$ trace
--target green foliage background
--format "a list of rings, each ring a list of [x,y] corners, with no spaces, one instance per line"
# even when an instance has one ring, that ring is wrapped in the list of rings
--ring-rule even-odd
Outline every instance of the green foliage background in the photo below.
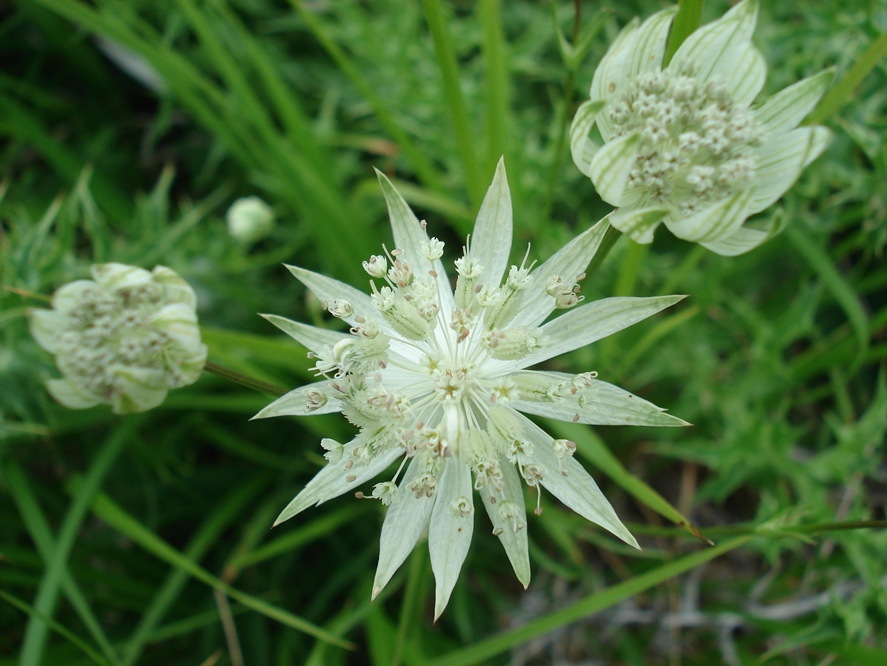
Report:
[[[545,513],[529,525],[534,582],[524,593],[483,521],[447,612],[431,625],[431,572],[420,547],[378,600],[368,602],[383,509],[374,502],[337,499],[270,532],[274,516],[320,466],[320,436],[347,437],[346,424],[333,416],[248,422],[271,399],[207,375],[148,414],[118,418],[103,407],[76,413],[52,403],[41,383],[57,371],[28,335],[25,315],[65,282],[86,276],[91,262],[171,266],[197,289],[203,333],[213,360],[265,381],[292,388],[310,379],[304,351],[255,315],[264,311],[321,324],[320,310],[280,265],[293,262],[362,285],[360,262],[391,239],[372,165],[386,172],[435,233],[456,248],[470,226],[500,154],[505,156],[515,207],[516,234],[540,260],[609,211],[569,160],[563,133],[607,45],[633,15],[649,15],[664,5],[650,0],[598,5],[529,2],[186,0],[22,0],[0,4],[0,155],[5,183],[0,218],[0,664],[616,664],[887,663],[887,567],[885,435],[887,428],[887,270],[882,259],[887,237],[887,37],[887,5],[878,1],[765,3],[755,40],[771,67],[764,95],[830,65],[838,70],[838,91],[814,113],[835,131],[835,142],[779,204],[789,223],[785,233],[745,257],[722,258],[660,232],[651,248],[621,240],[583,290],[587,297],[688,293],[692,297],[666,313],[556,362],[563,369],[591,370],[696,424],[687,430],[546,426],[579,442],[579,454],[645,548],[637,554],[544,497]],[[273,235],[253,248],[240,247],[227,235],[223,213],[236,197],[256,194],[273,205],[279,222]],[[722,14],[727,3],[711,1],[703,10],[704,22]],[[132,76],[131,63],[151,66],[151,80]]]

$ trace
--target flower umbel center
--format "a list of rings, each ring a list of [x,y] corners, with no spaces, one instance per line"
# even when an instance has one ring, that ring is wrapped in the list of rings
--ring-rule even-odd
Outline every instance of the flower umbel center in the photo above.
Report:
[[[696,80],[692,67],[679,72],[663,71],[650,72],[633,79],[608,107],[607,113],[616,137],[639,132],[639,149],[635,165],[629,176],[628,187],[644,193],[644,205],[669,203],[685,215],[694,214],[705,204],[725,198],[749,184],[755,171],[754,148],[761,144],[761,131],[747,108],[736,104],[723,81],[711,80],[703,84]]]

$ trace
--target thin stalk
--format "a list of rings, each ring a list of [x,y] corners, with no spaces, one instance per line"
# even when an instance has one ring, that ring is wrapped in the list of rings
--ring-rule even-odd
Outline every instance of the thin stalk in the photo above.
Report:
[[[241,373],[209,360],[208,359],[203,370],[209,373],[256,391],[277,396],[281,396],[288,392],[286,389],[267,382],[262,381]]]
[[[622,236],[622,232],[610,225],[606,232],[597,251],[585,271],[586,277],[585,279],[589,279],[600,267],[611,249]]]
[[[853,520],[849,521],[825,522],[798,525],[771,526],[753,525],[738,525],[705,527],[706,534],[715,537],[744,535],[751,536],[768,536],[789,537],[793,534],[815,534],[866,529],[887,529],[887,520]],[[678,527],[660,526],[653,526],[646,524],[626,523],[626,527],[634,534],[672,536],[684,536],[682,529]]]

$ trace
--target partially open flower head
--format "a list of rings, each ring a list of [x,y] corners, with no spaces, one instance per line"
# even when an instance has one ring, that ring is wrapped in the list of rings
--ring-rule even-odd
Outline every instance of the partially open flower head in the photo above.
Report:
[[[578,109],[571,130],[571,146],[574,162],[592,180],[601,198],[617,208],[609,223],[641,243],[649,243],[661,221],[679,238],[696,242],[721,255],[737,255],[754,248],[779,230],[774,221],[767,230],[742,226],[747,218],[774,204],[827,145],[831,134],[825,127],[797,127],[822,96],[834,75],[827,70],[790,86],[764,102],[750,107],[765,82],[767,67],[761,53],[750,43],[758,13],[758,0],[744,0],[719,19],[696,30],[683,42],[667,67],[663,68],[666,41],[677,7],[663,10],[641,24],[635,19],[617,37],[595,71],[589,100]],[[588,136],[596,125],[603,145]]]
[[[272,315],[267,318],[310,350],[320,381],[288,393],[260,412],[257,417],[341,412],[360,432],[346,445],[324,439],[328,463],[278,516],[277,523],[362,485],[397,462],[393,474],[359,497],[376,498],[387,506],[373,595],[379,593],[427,529],[436,587],[436,616],[444,610],[468,550],[474,524],[473,489],[477,492],[519,580],[526,586],[530,578],[525,505],[521,480],[536,493],[537,513],[541,512],[543,489],[588,519],[635,547],[636,543],[588,473],[573,457],[574,443],[552,438],[520,412],[585,424],[686,425],[654,405],[597,378],[595,373],[573,375],[525,368],[586,345],[652,315],[682,299],[678,296],[646,298],[610,298],[580,305],[577,281],[594,255],[608,226],[606,219],[582,233],[534,271],[535,262],[508,266],[512,232],[512,208],[504,167],[501,161],[470,237],[455,265],[456,275],[454,290],[442,265],[443,243],[426,235],[425,228],[383,174],[379,174],[392,225],[395,248],[363,264],[370,277],[371,296],[326,276],[290,266],[290,271],[322,301],[329,312],[352,325],[349,334],[317,328]],[[556,309],[567,311],[544,323]]]
[[[110,403],[114,412],[120,414],[146,411],[162,403],[168,390],[195,382],[203,369],[206,359],[206,346],[201,342],[196,313],[196,296],[190,286],[171,269],[160,265],[150,271],[116,262],[91,266],[92,280],[79,280],[63,286],[53,294],[52,309],[34,309],[29,314],[31,332],[37,343],[54,355],[63,378],[47,380],[47,389],[54,398],[67,407],[79,409]]]

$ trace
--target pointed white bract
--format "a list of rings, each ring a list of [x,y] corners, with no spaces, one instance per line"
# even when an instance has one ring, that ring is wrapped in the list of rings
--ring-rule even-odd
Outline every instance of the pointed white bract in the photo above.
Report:
[[[54,355],[63,378],[47,380],[47,389],[54,398],[69,408],[81,409],[108,403],[116,414],[147,411],[163,402],[169,389],[191,384],[197,380],[206,362],[207,348],[202,344],[196,313],[196,296],[190,286],[171,269],[159,265],[151,271],[117,262],[91,266],[92,280],[78,280],[62,287],[53,294],[52,309],[36,309],[29,312],[30,329],[37,343]]]
[[[530,580],[526,512],[521,480],[536,493],[537,512],[541,512],[543,488],[577,512],[633,546],[637,544],[586,471],[572,457],[576,444],[551,438],[519,412],[590,424],[687,425],[654,405],[586,373],[577,375],[526,370],[529,366],[590,343],[640,321],[677,302],[682,297],[614,298],[583,304],[579,285],[609,226],[606,218],[574,239],[544,263],[507,267],[512,235],[512,209],[504,165],[500,162],[472,233],[456,265],[455,291],[441,263],[443,243],[431,237],[384,175],[379,174],[394,233],[396,247],[363,263],[372,283],[369,296],[335,280],[291,266],[290,271],[320,298],[329,313],[351,324],[350,334],[336,333],[266,314],[270,321],[309,349],[320,381],[292,391],[265,408],[256,417],[341,412],[360,432],[345,446],[326,438],[323,442],[328,463],[279,515],[278,524],[307,508],[358,487],[400,459],[396,472],[358,497],[379,499],[388,509],[382,530],[379,562],[373,587],[375,598],[426,532],[436,584],[435,617],[444,611],[468,551],[474,526],[475,490],[519,580],[526,588]],[[556,309],[571,311],[545,322]]]
[[[621,32],[595,70],[589,101],[579,107],[571,129],[571,148],[575,165],[591,179],[600,197],[620,209],[610,217],[610,224],[640,243],[651,243],[656,226],[662,223],[679,238],[696,242],[719,254],[734,255],[749,251],[772,236],[774,227],[764,231],[743,227],[746,219],[772,205],[791,187],[806,166],[826,148],[832,135],[825,127],[796,128],[819,101],[834,76],[827,70],[793,85],[757,106],[750,106],[764,85],[767,69],[764,58],[751,42],[758,14],[758,0],[744,0],[718,20],[697,29],[681,45],[668,65],[663,68],[666,38],[677,8],[664,9],[640,24],[635,19]],[[603,144],[589,136],[595,126]]]

